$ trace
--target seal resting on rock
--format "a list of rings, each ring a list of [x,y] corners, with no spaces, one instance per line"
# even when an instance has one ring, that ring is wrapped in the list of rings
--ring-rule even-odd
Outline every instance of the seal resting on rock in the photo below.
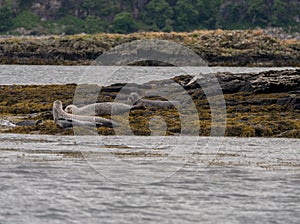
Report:
[[[53,117],[56,124],[63,128],[67,128],[71,126],[70,125],[71,121],[73,126],[101,126],[111,127],[115,126],[115,127],[120,125],[116,122],[112,120],[104,118],[92,116],[76,115],[68,113],[64,111],[62,106],[62,102],[58,100],[56,100],[53,104]]]
[[[142,99],[138,94],[134,92],[135,93],[131,93],[128,98],[128,102],[130,102],[135,108],[140,107],[150,107],[165,108],[165,109],[173,107],[180,104],[180,102],[178,101],[170,101],[152,100]]]
[[[41,124],[44,122],[41,120],[23,120],[25,121],[17,122],[16,125],[19,126],[32,126]]]
[[[104,102],[102,103],[97,103],[86,105],[82,107],[78,107],[74,105],[69,105],[65,108],[65,112],[78,115],[98,116],[110,115],[113,114],[113,115],[122,114],[126,112],[129,112],[132,107],[129,105],[121,103],[113,102]]]

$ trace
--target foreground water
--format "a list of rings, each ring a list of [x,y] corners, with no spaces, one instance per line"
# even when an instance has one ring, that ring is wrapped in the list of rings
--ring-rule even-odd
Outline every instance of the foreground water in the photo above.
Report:
[[[192,223],[300,223],[300,141],[295,139],[233,138],[211,138],[181,137],[105,137],[85,136],[77,137],[0,134],[0,162],[0,223]]]

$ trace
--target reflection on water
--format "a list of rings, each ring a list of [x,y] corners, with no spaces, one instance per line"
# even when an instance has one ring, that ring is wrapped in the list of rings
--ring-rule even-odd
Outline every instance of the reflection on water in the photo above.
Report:
[[[300,219],[300,151],[300,141],[295,139],[233,138],[206,138],[184,137],[186,141],[198,143],[183,154],[174,152],[175,141],[178,149],[187,147],[183,140],[179,145],[177,137],[164,138],[162,143],[161,137],[117,137],[109,136],[98,139],[94,137],[51,136],[0,134],[0,181],[0,223],[139,223],[143,222],[178,223],[192,222],[199,223],[221,223],[225,222],[236,223],[298,223]],[[137,168],[144,169],[141,178],[156,178],[160,181],[139,184],[134,175],[142,173],[133,171]],[[179,168],[170,175],[168,165]],[[135,183],[120,183],[119,180],[133,179]]]

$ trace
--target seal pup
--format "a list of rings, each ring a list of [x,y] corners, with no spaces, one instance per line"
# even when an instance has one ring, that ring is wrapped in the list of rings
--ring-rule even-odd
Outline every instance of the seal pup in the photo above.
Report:
[[[79,126],[90,126],[92,122],[92,124],[98,126],[104,126],[109,127],[118,126],[120,125],[116,122],[112,120],[100,117],[91,116],[77,115],[70,114],[64,111],[62,106],[62,102],[58,100],[56,100],[53,104],[53,118],[56,124],[62,123],[62,120],[68,121],[68,122],[72,121]]]
[[[97,116],[111,115],[111,114],[115,115],[122,114],[126,112],[129,112],[132,107],[129,105],[121,103],[113,102],[104,102],[100,103],[95,103],[86,105],[82,107],[78,107],[74,105],[69,105],[65,108],[65,112],[72,114],[80,115]]]
[[[167,109],[175,106],[180,104],[180,102],[178,101],[170,101],[152,100],[143,99],[136,93],[134,92],[130,94],[128,98],[128,102],[135,106],[134,107],[134,108],[141,107],[154,107],[163,108]]]

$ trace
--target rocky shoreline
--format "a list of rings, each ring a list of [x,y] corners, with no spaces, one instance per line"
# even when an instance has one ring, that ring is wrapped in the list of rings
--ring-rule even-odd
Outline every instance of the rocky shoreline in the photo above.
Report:
[[[300,70],[286,70],[282,71],[270,71],[257,74],[243,74],[217,73],[216,75],[223,90],[226,105],[227,115],[226,136],[251,137],[283,137],[300,138]],[[92,92],[97,90],[99,86],[93,85],[85,86],[78,86],[75,84],[68,84],[64,85],[4,85],[0,86],[0,120],[5,120],[15,124],[23,121],[23,124],[8,128],[0,125],[0,132],[11,133],[52,134],[62,134],[73,135],[72,129],[61,129],[54,124],[52,114],[52,105],[55,100],[61,100],[64,106],[72,104],[74,95],[76,88],[88,88]],[[141,91],[153,88],[157,88],[161,85],[172,85],[174,81],[183,87],[185,92],[190,95],[199,113],[200,135],[207,136],[211,135],[211,112],[207,97],[197,82],[187,86],[186,84],[191,80],[191,76],[187,75],[174,77],[172,80],[155,81],[141,85],[132,83],[126,93],[138,89]],[[154,117],[164,117],[167,126],[166,135],[177,135],[180,131],[180,121],[178,112],[175,108],[156,110],[149,108],[140,108],[130,111],[129,117],[131,129],[135,135],[150,135],[149,122]],[[118,93],[126,84],[120,83],[109,86],[103,87],[98,97],[97,102],[106,102],[113,101]],[[97,128],[98,134],[111,135],[115,134],[113,128],[103,127]],[[33,120],[33,122],[26,122],[24,121]]]
[[[289,39],[283,40],[274,35],[268,34],[262,30],[225,31],[221,30],[209,31],[201,30],[188,33],[165,33],[159,32],[135,33],[126,35],[116,34],[98,34],[90,35],[84,34],[69,36],[43,36],[37,37],[33,36],[13,37],[4,37],[0,38],[0,64],[21,64],[50,65],[87,65],[92,62],[104,52],[118,45],[136,40],[151,39],[156,39],[172,41],[187,47],[207,61],[209,66],[300,66],[300,41],[296,39]]]

